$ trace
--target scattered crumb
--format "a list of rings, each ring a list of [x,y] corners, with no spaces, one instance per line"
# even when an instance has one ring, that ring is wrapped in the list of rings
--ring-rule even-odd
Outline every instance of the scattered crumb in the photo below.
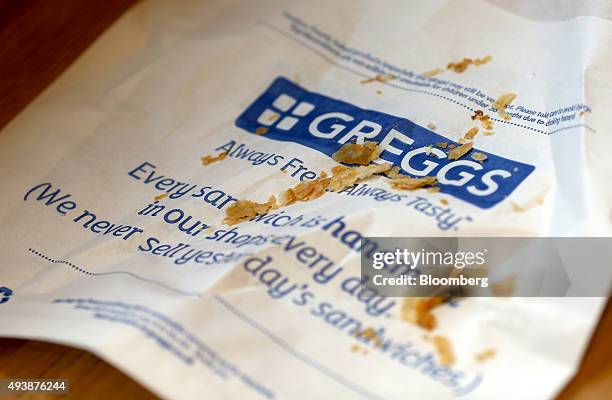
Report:
[[[498,114],[506,121],[511,119],[511,117],[505,110],[508,104],[514,101],[517,95],[513,93],[507,93],[501,95],[492,105],[492,107],[498,110]]]
[[[215,162],[220,161],[221,161],[226,158],[229,153],[228,151],[224,151],[216,156],[209,156],[209,155],[201,157],[201,161],[204,166],[206,166]]]
[[[270,197],[266,203],[259,203],[248,200],[240,200],[231,205],[226,211],[226,218],[224,219],[224,223],[231,225],[246,221],[256,216],[268,213],[270,210],[278,208],[275,195]]]
[[[377,90],[376,93],[377,94],[379,95],[383,93],[382,92],[381,90]]]
[[[448,149],[452,149],[456,148],[456,145],[452,144],[448,146],[450,148]]]
[[[255,129],[255,134],[260,135],[262,135],[266,134],[269,130],[269,128],[265,127],[259,127]]]
[[[259,203],[248,200],[240,200],[230,206],[226,211],[225,223],[231,225],[246,221],[258,215],[262,215],[267,213],[271,210],[290,205],[298,201],[306,201],[313,200],[323,195],[327,190],[334,191],[339,191],[352,186],[358,182],[379,174],[389,171],[392,168],[390,164],[385,163],[380,165],[372,165],[355,167],[351,168],[340,165],[332,168],[332,176],[328,177],[326,173],[322,172],[319,178],[311,181],[301,182],[292,188],[288,189],[281,194],[281,204],[277,204],[275,196],[271,196],[266,203]]]
[[[493,293],[495,296],[506,297],[510,296],[514,294],[516,290],[516,275],[511,275],[506,278],[502,280],[496,282],[492,282],[489,284],[491,293]]]
[[[433,187],[428,188],[428,192],[431,193],[435,193],[440,192],[440,187],[435,186],[431,186]]]
[[[494,349],[490,348],[476,354],[475,357],[476,361],[481,362],[481,363],[495,356],[496,355],[496,351]]]
[[[455,72],[457,73],[461,73],[465,71],[468,67],[469,65],[473,63],[473,60],[472,60],[468,58],[463,58],[463,60],[459,62],[452,62],[448,63],[447,68],[447,69],[451,69]]]
[[[484,116],[479,118],[479,119],[484,130],[492,130],[494,125],[493,126],[493,122],[488,115]]]
[[[154,201],[159,201],[167,197],[168,195],[168,193],[165,193],[158,195],[154,197]]]
[[[384,344],[380,338],[377,333],[372,327],[368,327],[362,331],[355,334],[355,337],[359,339],[364,339],[369,342],[373,342],[374,346],[379,347],[380,347]]]
[[[428,176],[420,178],[414,178],[407,176],[400,176],[392,179],[389,183],[393,189],[408,190],[415,190],[420,189],[427,186],[431,186],[436,185],[437,181],[436,177],[432,176]]]
[[[436,125],[432,123],[428,123],[430,124],[427,124],[427,128],[429,128],[431,130],[436,130]]]
[[[435,315],[431,312],[434,308],[447,301],[447,298],[436,296],[423,298],[405,298],[402,306],[401,315],[402,320],[404,321],[413,323],[429,331],[433,330],[437,325],[437,321]]]
[[[465,143],[458,147],[454,148],[451,147],[451,149],[449,153],[449,159],[454,160],[458,160],[471,150],[473,145],[472,142],[467,142],[469,143]]]
[[[328,189],[332,191],[339,191],[352,186],[358,182],[379,174],[389,171],[391,168],[391,164],[383,163],[385,164],[362,166],[351,168],[340,166],[332,168],[333,177],[332,175]]]
[[[508,121],[512,119],[511,115],[504,110],[498,110],[498,113],[503,120]]]
[[[479,120],[483,129],[488,130],[494,129],[493,128],[493,120],[491,120],[489,116],[484,114],[485,113],[481,110],[476,110],[473,115],[469,117],[473,120]]]
[[[471,115],[470,119],[474,120],[483,116],[484,116],[484,112],[481,110],[475,110],[473,115]]]
[[[329,186],[330,180],[325,172],[322,172],[319,178],[311,181],[301,182],[292,188],[287,189],[281,196],[281,205],[285,206],[293,204],[298,201],[310,201],[322,196]]]
[[[423,73],[421,74],[425,77],[433,77],[440,74],[440,73],[444,72],[444,69],[439,68],[435,68],[437,69],[430,70]]]
[[[452,70],[457,73],[462,73],[471,65],[479,66],[487,63],[492,60],[492,56],[488,55],[481,59],[477,58],[473,60],[470,58],[465,58],[458,62],[452,62],[448,63],[447,68]]]
[[[448,142],[438,142],[437,144],[436,142],[436,147],[444,149],[448,147]]]
[[[360,344],[353,344],[351,347],[351,352],[355,353],[359,352],[362,354],[367,355],[368,353],[368,349],[359,345]]]
[[[441,200],[440,198],[440,203],[443,205],[448,205],[449,203],[449,201],[447,199],[443,198]]]
[[[374,82],[379,82],[384,83],[388,82],[397,78],[398,77],[392,74],[388,74],[386,75],[377,75],[371,78],[366,79],[361,81],[360,83],[362,84],[366,84]]]
[[[477,127],[473,127],[467,131],[464,136],[464,139],[467,140],[471,140],[478,134],[479,130],[479,128]]]
[[[438,354],[439,360],[440,365],[447,366],[453,365],[455,361],[455,357],[450,340],[444,336],[439,335],[431,337],[431,340],[435,347]]]
[[[332,158],[339,163],[350,164],[368,165],[372,161],[378,158],[381,152],[376,142],[364,142],[363,144],[349,143],[344,144],[341,148],[332,155]]]
[[[487,131],[483,132],[483,135],[486,136],[490,136],[495,135],[495,132],[493,131]]]
[[[477,152],[475,152],[471,154],[471,158],[476,161],[481,163],[485,161],[487,159],[487,155],[483,153]]]
[[[476,58],[474,61],[474,65],[479,66],[487,63],[493,60],[491,55],[488,55],[481,59]]]

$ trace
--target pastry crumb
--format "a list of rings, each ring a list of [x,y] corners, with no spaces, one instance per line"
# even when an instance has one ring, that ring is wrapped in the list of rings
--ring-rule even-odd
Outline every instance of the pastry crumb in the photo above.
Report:
[[[428,123],[430,124],[427,124],[427,128],[429,128],[431,130],[436,130],[436,125],[432,123]]]
[[[255,129],[255,134],[260,135],[262,135],[266,134],[269,130],[269,128],[265,127],[259,127]]]
[[[249,220],[258,215],[267,214],[270,210],[278,208],[275,196],[271,196],[266,203],[259,203],[248,200],[240,200],[231,205],[226,211],[226,217],[223,222],[228,225],[232,225]]]
[[[438,75],[445,71],[445,70],[440,68],[436,68],[422,73],[422,76],[427,77],[433,77]]]
[[[444,303],[448,299],[440,296],[432,296],[434,297],[420,298],[405,298],[402,306],[401,315],[401,319],[404,321],[416,324],[420,327],[429,331],[433,330],[437,325],[437,320],[435,316],[432,312],[434,308]]]
[[[414,178],[407,176],[402,176],[391,179],[389,183],[392,188],[396,189],[405,190],[409,190],[411,191],[434,185],[438,182],[435,176],[428,176],[420,178]]]
[[[495,356],[496,355],[496,351],[494,349],[490,348],[476,354],[475,355],[476,362],[477,361],[481,363]]]
[[[355,333],[355,337],[359,339],[365,339],[365,341],[373,343],[375,347],[380,347],[384,344],[383,343],[381,339],[378,335],[376,331],[372,327],[368,327],[362,331]]]
[[[464,156],[466,154],[472,149],[473,143],[471,142],[467,142],[458,147],[454,148],[451,147],[451,149],[449,153],[449,159],[453,160],[457,160]]]
[[[477,127],[473,127],[467,131],[464,136],[464,138],[466,141],[471,140],[478,134],[479,130],[479,128]]]
[[[332,156],[332,158],[339,163],[350,164],[368,165],[372,161],[379,157],[381,151],[376,142],[364,142],[363,144],[351,143],[346,143],[337,151]]]
[[[154,197],[154,201],[159,201],[167,197],[168,195],[168,193],[163,193]]]
[[[498,110],[498,115],[503,119],[507,121],[511,119],[511,117],[505,110],[506,107],[516,99],[517,95],[513,93],[507,93],[501,95],[492,105],[492,107]]]
[[[487,159],[487,155],[483,153],[477,152],[475,152],[471,154],[471,158],[476,161],[481,163],[485,161]]]
[[[431,338],[438,355],[440,365],[445,366],[449,366],[455,363],[455,357],[453,349],[450,340],[445,336],[440,335],[436,335]]]
[[[397,78],[397,76],[392,74],[382,75],[379,74],[375,76],[374,77],[365,79],[360,82],[362,84],[366,84],[374,82],[379,82],[384,83],[388,82]]]
[[[227,157],[229,153],[228,151],[225,151],[215,156],[206,155],[206,156],[201,157],[201,161],[204,166],[206,166],[218,161],[221,161]]]

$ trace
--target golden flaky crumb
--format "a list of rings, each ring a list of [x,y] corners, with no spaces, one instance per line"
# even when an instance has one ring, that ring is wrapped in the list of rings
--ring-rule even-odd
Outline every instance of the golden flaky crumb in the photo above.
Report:
[[[449,201],[447,199],[443,198],[441,200],[440,198],[440,203],[443,205],[448,205],[449,203]]]
[[[448,63],[447,68],[452,70],[457,73],[461,73],[465,71],[468,67],[470,65],[473,63],[473,60],[469,58],[463,58],[463,60],[458,62],[452,62]]]
[[[298,201],[310,201],[322,196],[329,186],[331,179],[327,177],[327,173],[322,172],[318,178],[314,180],[302,182],[293,187],[286,190],[281,196],[281,205],[285,206],[293,204]]]
[[[493,108],[497,109],[498,114],[502,119],[506,120],[510,120],[511,116],[504,109],[513,101],[514,101],[517,95],[513,93],[507,93],[501,95],[492,105]]]
[[[275,196],[271,196],[266,203],[259,203],[248,200],[240,200],[231,205],[226,211],[226,217],[223,222],[228,225],[232,225],[249,220],[258,215],[267,214],[269,211],[278,207]]]
[[[444,69],[438,68],[423,72],[422,75],[422,76],[427,77],[433,77],[442,73],[443,71],[444,73]]]
[[[332,176],[328,177],[326,173],[322,172],[318,179],[310,181],[302,182],[293,187],[286,190],[281,194],[281,203],[277,204],[275,196],[271,196],[267,203],[258,203],[247,200],[241,200],[235,203],[227,209],[224,222],[231,225],[246,221],[256,216],[265,214],[272,210],[293,204],[299,201],[309,201],[321,197],[327,190],[332,191],[339,191],[352,186],[357,183],[378,174],[391,170],[391,164],[374,165],[362,166],[351,168],[345,166],[339,165],[332,168]]]
[[[446,337],[441,335],[437,335],[430,338],[435,347],[438,354],[439,361],[440,365],[445,366],[449,366],[455,363],[455,357],[453,349],[450,340]]]
[[[432,123],[428,123],[430,124],[427,124],[427,128],[429,128],[431,130],[436,130],[436,125]]]
[[[434,308],[444,303],[448,299],[438,296],[432,296],[434,297],[418,298],[405,298],[402,306],[401,315],[401,320],[408,322],[413,323],[427,330],[433,330],[437,325],[437,321],[435,315],[431,312]]]
[[[415,178],[404,175],[400,173],[400,168],[396,166],[387,171],[385,174],[390,179],[389,183],[392,188],[400,190],[415,190],[434,185],[437,183],[437,179],[433,176],[428,176],[420,178]]]
[[[440,187],[436,186],[433,186],[427,189],[429,190],[426,190],[430,193],[436,193],[440,192]]]
[[[224,159],[228,156],[229,152],[225,151],[215,156],[211,156],[209,155],[201,157],[201,161],[204,166],[206,166],[218,161],[220,161]]]
[[[383,343],[381,339],[378,335],[376,331],[372,327],[368,327],[362,331],[356,332],[355,337],[359,339],[364,339],[369,342],[372,342],[376,347],[380,347],[384,344]]]
[[[477,66],[479,66],[487,63],[493,60],[491,55],[488,55],[481,59],[477,58],[474,60],[474,64]]]
[[[481,110],[475,110],[473,115],[472,115],[469,117],[473,120],[475,120],[483,116],[484,116],[484,112]]]
[[[495,135],[495,132],[493,131],[487,131],[483,132],[483,135],[486,136],[490,136]]]
[[[361,166],[353,168],[349,168],[344,166],[337,166],[331,169],[333,174],[330,180],[328,189],[336,192],[352,186],[358,182],[379,174],[389,171],[391,168],[391,164],[383,163],[385,164],[375,165]]]
[[[479,130],[479,128],[477,127],[473,127],[467,131],[464,136],[464,139],[469,141],[470,140],[471,140],[478,134]]]
[[[167,197],[168,195],[168,193],[165,193],[158,195],[154,197],[154,201],[159,201]]]
[[[488,130],[494,129],[493,128],[493,120],[491,120],[489,116],[484,114],[485,113],[481,110],[475,110],[473,116],[472,114],[470,118],[473,120],[479,120],[483,129]]]
[[[255,129],[255,134],[259,135],[263,135],[267,133],[270,130],[266,127],[259,127]]]
[[[449,153],[449,159],[453,160],[457,160],[464,156],[466,154],[472,149],[473,143],[471,142],[467,142],[458,147],[454,148],[451,149]]]
[[[488,55],[483,58],[475,58],[477,59],[465,58],[458,62],[452,62],[448,63],[447,68],[452,70],[457,73],[461,73],[465,71],[470,65],[480,66],[489,62],[492,60],[492,56]]]
[[[402,177],[397,177],[391,180],[389,183],[392,188],[402,190],[415,190],[434,185],[438,182],[435,176],[428,176],[420,178],[414,178],[407,176],[400,176]]]
[[[448,142],[439,142],[435,144],[436,146],[436,147],[444,149],[448,147]]]
[[[475,152],[471,154],[471,158],[474,160],[478,162],[483,162],[487,159],[487,155],[483,153],[477,152]]]
[[[475,357],[476,361],[481,362],[481,363],[495,356],[496,355],[496,351],[494,349],[490,348],[476,354],[475,353]]]
[[[368,165],[372,161],[378,158],[381,151],[376,142],[364,142],[363,144],[351,143],[346,143],[337,151],[332,156],[332,158],[339,163],[350,164]]]
[[[398,77],[392,74],[382,75],[379,74],[371,78],[367,78],[359,83],[364,84],[375,82],[379,82],[384,83],[388,82],[397,78]]]

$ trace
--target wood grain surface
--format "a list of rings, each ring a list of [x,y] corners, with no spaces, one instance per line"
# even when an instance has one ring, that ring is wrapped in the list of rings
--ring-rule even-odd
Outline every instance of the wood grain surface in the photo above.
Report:
[[[0,128],[4,126],[69,66],[94,40],[101,33],[136,1],[128,0],[0,0]],[[0,378],[63,378],[71,380],[71,394],[66,396],[33,394],[25,395],[20,398],[37,399],[157,399],[154,395],[122,373],[94,355],[80,350],[55,344],[26,340],[0,339]],[[559,396],[559,400],[607,399],[612,397],[612,306],[608,304],[577,375]]]

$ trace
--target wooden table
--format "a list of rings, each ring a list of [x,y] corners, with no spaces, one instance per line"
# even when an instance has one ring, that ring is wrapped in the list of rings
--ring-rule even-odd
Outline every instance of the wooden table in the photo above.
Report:
[[[100,0],[96,1],[70,0],[0,0],[0,130],[69,65],[96,37],[133,4],[136,0]],[[157,399],[151,393],[122,373],[90,353],[64,346],[34,341],[10,339],[0,339],[0,378],[16,377],[65,378],[71,380],[71,395],[61,397],[50,395],[27,395],[22,398],[40,399],[53,398],[122,399]],[[608,399],[612,393],[612,306],[608,304],[578,374],[559,397],[560,400],[579,399]]]

